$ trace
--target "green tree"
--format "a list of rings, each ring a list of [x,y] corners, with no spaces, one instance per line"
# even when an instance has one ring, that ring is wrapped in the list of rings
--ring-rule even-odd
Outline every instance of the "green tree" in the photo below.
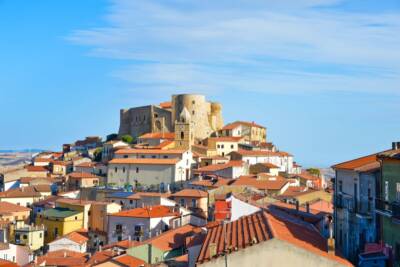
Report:
[[[313,175],[319,177],[321,176],[321,173],[319,169],[317,168],[311,168],[307,169],[307,171],[308,172]]]
[[[134,140],[132,136],[128,134],[124,135],[121,137],[121,140],[125,142],[130,144],[133,143]]]
[[[98,149],[97,147],[93,154],[94,156],[94,161],[99,162],[100,162],[102,158],[102,154],[103,148],[99,147]]]

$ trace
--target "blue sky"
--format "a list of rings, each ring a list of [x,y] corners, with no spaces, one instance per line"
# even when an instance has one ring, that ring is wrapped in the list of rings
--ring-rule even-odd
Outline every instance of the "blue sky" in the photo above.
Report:
[[[149,0],[38,0],[34,1],[12,0],[0,0],[0,122],[0,149],[40,148],[60,150],[62,143],[70,142],[87,135],[105,135],[118,130],[119,109],[167,100],[171,94],[186,92],[205,93],[208,98],[222,103],[225,121],[252,120],[267,126],[269,139],[281,149],[291,152],[299,163],[308,166],[324,166],[389,147],[391,141],[400,139],[400,2],[396,0],[377,1],[373,0],[280,0],[229,1]]]

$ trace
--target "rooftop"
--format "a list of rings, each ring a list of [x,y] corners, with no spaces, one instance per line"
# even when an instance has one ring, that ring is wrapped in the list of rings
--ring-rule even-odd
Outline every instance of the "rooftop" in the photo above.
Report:
[[[154,165],[174,165],[180,161],[180,159],[164,159],[142,158],[115,158],[110,161],[109,160],[109,164],[135,164]]]
[[[66,208],[56,207],[56,208],[45,210],[43,213],[44,216],[48,217],[65,218],[76,215],[81,213],[80,211],[76,211]]]
[[[13,212],[29,212],[32,210],[23,206],[18,205],[4,201],[0,201],[0,215],[4,215],[9,214]]]
[[[85,172],[73,172],[67,175],[70,176],[68,177],[75,179],[87,179],[100,178],[100,177],[94,174]]]
[[[240,176],[239,178],[232,181],[231,185],[239,185],[250,186],[256,188],[260,190],[279,190],[283,188],[288,182],[287,180],[283,179],[270,180],[266,179],[257,179],[256,177],[246,176]]]
[[[111,216],[126,217],[147,218],[158,218],[163,217],[176,216],[180,214],[177,212],[173,212],[170,207],[160,205],[158,206],[152,206],[127,210],[126,210],[111,214]]]
[[[208,193],[204,191],[200,190],[192,189],[184,189],[182,190],[177,192],[171,195],[173,197],[185,197],[200,198],[204,198],[208,196]]]
[[[197,169],[196,171],[199,172],[210,172],[217,171],[233,167],[240,167],[244,165],[244,162],[239,160],[237,161],[232,160],[228,162],[221,164],[214,164],[202,167]]]
[[[243,156],[257,156],[262,157],[260,156],[269,157],[274,157],[272,156],[280,157],[291,156],[291,154],[287,153],[288,152],[278,151],[276,152],[264,150],[251,150],[239,149],[238,151],[230,152],[233,153],[237,153]]]
[[[139,137],[141,139],[169,139],[173,140],[175,137],[175,133],[171,132],[163,132],[165,133],[160,132],[158,133],[148,133],[144,134]]]
[[[230,123],[226,125],[221,129],[224,130],[231,130],[236,128],[241,125],[243,125],[249,127],[253,127],[264,128],[266,127],[257,124],[253,122],[240,121],[237,121]]]
[[[226,253],[235,253],[235,251],[245,249],[250,246],[276,238],[308,251],[316,255],[328,258],[335,261],[348,266],[352,266],[349,262],[342,258],[335,255],[332,255],[327,252],[327,242],[318,232],[303,226],[283,219],[266,212],[261,211],[251,215],[242,217],[235,221],[225,224],[218,224],[209,228],[206,239],[202,246],[197,262],[201,263],[209,261],[216,257],[222,256]],[[215,255],[211,255],[211,246],[215,246]],[[225,239],[225,231],[226,233],[226,242]]]
[[[80,245],[84,244],[85,243],[89,240],[89,238],[77,232],[72,232],[70,233],[65,235],[58,238],[58,239],[56,240],[65,238],[70,240]]]
[[[113,258],[112,261],[118,263],[123,265],[121,266],[132,267],[137,267],[144,266],[145,262],[145,261],[142,260],[132,256],[125,254],[124,255],[118,256]]]
[[[340,163],[332,166],[332,168],[337,169],[345,170],[362,171],[366,169],[363,167],[370,166],[377,164],[379,165],[379,163],[377,157],[377,153],[374,154],[358,158]]]
[[[120,149],[116,151],[115,154],[182,154],[187,151],[184,150],[172,149]]]

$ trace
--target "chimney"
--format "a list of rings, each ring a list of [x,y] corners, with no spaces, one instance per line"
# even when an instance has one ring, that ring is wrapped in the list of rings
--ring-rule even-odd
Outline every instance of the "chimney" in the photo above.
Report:
[[[309,202],[306,202],[306,212],[309,213],[310,211],[310,207]]]

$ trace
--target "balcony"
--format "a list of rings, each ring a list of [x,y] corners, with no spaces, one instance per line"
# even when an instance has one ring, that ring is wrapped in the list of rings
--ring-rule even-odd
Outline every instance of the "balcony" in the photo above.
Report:
[[[334,207],[338,209],[342,209],[344,208],[343,203],[343,199],[341,195],[337,195],[335,198],[334,205]]]
[[[361,219],[371,219],[373,218],[372,213],[372,199],[367,200],[369,201],[364,201],[358,202],[358,206],[356,212],[356,216]]]
[[[389,202],[382,199],[378,199],[378,197],[375,201],[376,212],[381,215],[389,217],[393,216],[392,215],[392,210],[391,205]]]

